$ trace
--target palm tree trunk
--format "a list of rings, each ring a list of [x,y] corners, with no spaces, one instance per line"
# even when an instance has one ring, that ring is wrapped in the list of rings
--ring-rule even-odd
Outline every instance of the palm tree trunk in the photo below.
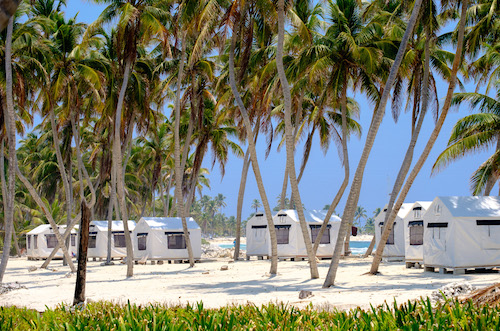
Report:
[[[287,189],[288,181],[288,169],[289,168],[285,167],[285,171],[280,198],[280,210],[284,210],[285,208],[285,202]]]
[[[182,193],[182,179],[184,171],[181,168],[180,143],[179,131],[180,123],[180,103],[182,80],[185,62],[187,57],[186,50],[186,32],[183,32],[182,38],[181,60],[180,58],[177,80],[177,89],[174,109],[175,113],[175,119],[174,138],[175,144],[174,152],[176,184],[175,189],[175,197],[177,205],[177,217],[181,217],[184,236],[186,243],[190,263],[190,267],[194,267],[194,258],[186,219],[184,212]]]
[[[379,128],[384,115],[388,99],[398,71],[406,50],[409,39],[412,34],[418,16],[420,11],[422,0],[416,0],[414,4],[413,10],[404,35],[402,39],[395,59],[392,66],[381,98],[373,117],[367,136],[364,148],[351,185],[351,188],[342,219],[346,219],[350,222],[354,219],[354,215],[359,199],[359,195],[361,188],[364,171]],[[323,287],[327,287],[334,286],[336,274],[340,259],[332,258],[331,264],[326,278]],[[339,236],[337,240],[343,240],[346,234],[339,231]]]
[[[429,26],[426,26],[426,39],[424,49],[425,47],[424,73],[423,84],[424,89],[423,91],[421,112],[416,126],[412,126],[412,136],[399,172],[391,194],[384,220],[384,225],[381,233],[388,231],[389,235],[393,225],[388,223],[388,219],[393,207],[395,200],[399,193],[410,168],[413,158],[414,150],[428,107],[428,103],[429,89],[428,89],[430,70],[429,66],[430,62],[430,31]],[[378,254],[382,256],[386,243],[379,242],[375,256]]]
[[[166,190],[165,205],[165,217],[168,217],[169,215],[170,209],[169,211],[170,201],[170,192],[173,175],[171,173],[169,176],[169,179]]]
[[[283,64],[284,21],[284,0],[278,0],[278,41],[276,59],[277,69],[284,97],[285,119],[286,152],[287,156],[286,159],[292,193],[298,214],[308,257],[310,266],[311,278],[314,279],[319,278],[316,259],[312,247],[311,239],[308,231],[298,187],[296,175],[294,158],[295,140],[293,136],[293,129],[291,121],[291,95]]]
[[[63,185],[65,193],[66,202],[67,224],[68,227],[71,222],[71,218],[73,202],[72,199],[72,193],[68,176],[65,167],[60,148],[59,141],[59,137],[57,128],[55,120],[55,115],[52,106],[49,112],[50,123],[51,123],[52,132],[54,147],[56,154],[57,162]],[[64,244],[68,247],[69,241]],[[65,265],[67,261],[64,260],[63,263]]]
[[[124,231],[127,255],[127,268],[126,277],[133,277],[133,250],[131,238],[128,226],[128,212],[126,202],[126,198],[124,176],[122,166],[123,168],[122,152],[120,144],[120,132],[123,103],[132,65],[130,58],[127,58],[124,71],[123,80],[119,95],[115,117],[114,129],[113,152],[113,167],[116,175],[117,189],[117,195],[124,227]]]
[[[250,164],[249,153],[250,155],[248,148],[244,157],[241,177],[237,203],[236,229],[235,250],[233,260],[237,261],[239,257],[240,247],[241,227],[242,209],[247,177]]]
[[[106,264],[109,265],[111,264],[111,245],[112,231],[112,227],[113,213],[114,205],[116,202],[116,174],[113,170],[111,173],[110,197],[109,202],[107,219],[108,219],[107,245],[107,253]]]
[[[347,145],[347,84],[343,85],[341,93],[341,103],[342,133],[343,167],[344,165],[344,179],[339,190],[333,200],[328,210],[325,218],[314,243],[313,250],[316,255],[316,253],[322,238],[324,232],[327,228],[328,223],[345,191],[349,181],[350,170]],[[342,252],[342,248],[343,242],[337,238],[337,240],[333,254],[333,258],[339,259]],[[342,218],[339,232],[348,232],[348,222]]]
[[[89,235],[90,211],[86,204],[85,199],[81,198],[81,211],[82,217],[80,229],[79,233],[80,235],[79,246],[79,250],[78,266],[77,275],[73,305],[77,305],[81,303],[85,302],[86,269],[87,265],[88,247]]]
[[[450,82],[445,101],[442,108],[440,116],[423,152],[412,170],[397,200],[395,205],[387,219],[387,225],[384,224],[385,227],[375,254],[370,271],[371,274],[376,274],[382,258],[382,253],[389,235],[395,219],[416,177],[423,166],[438,136],[446,118],[448,112],[451,105],[451,101],[456,84],[456,78],[460,63],[461,63],[464,40],[466,19],[467,14],[468,0],[463,0],[458,32],[457,47],[450,77]]]
[[[375,245],[375,235],[373,235],[372,239],[369,246],[367,250],[363,256],[363,258],[365,258],[369,256],[372,252]]]
[[[54,233],[58,242],[56,246],[47,259],[42,265],[41,268],[46,268],[53,257],[56,253],[59,248],[62,248],[63,254],[66,257],[72,273],[76,271],[70,255],[69,256],[68,250],[64,242],[64,238],[68,237],[73,227],[80,219],[80,214],[73,220],[71,226],[67,228],[63,236],[60,235],[57,225],[52,216],[49,209],[38,194],[35,189],[22,173],[16,163],[16,172],[18,177],[28,190],[30,194],[40,208],[44,213],[49,223],[54,231]]]
[[[12,237],[12,232],[14,217],[15,184],[16,174],[15,169],[17,164],[16,149],[15,115],[12,90],[12,62],[11,54],[12,48],[13,16],[8,21],[5,51],[6,79],[6,96],[7,110],[6,115],[4,112],[5,123],[7,128],[8,140],[8,147],[9,153],[8,158],[9,162],[8,167],[7,193],[5,197],[7,203],[4,203],[5,227],[5,235],[2,258],[0,265],[0,285],[3,281],[3,278],[6,270],[9,257]],[[2,177],[5,175],[2,171]],[[4,157],[2,153],[1,157]]]
[[[21,257],[21,251],[19,245],[18,239],[17,237],[17,233],[15,227],[15,222],[12,227],[12,235],[17,256],[20,257]]]
[[[271,243],[271,262],[270,275],[277,275],[277,239],[274,224],[272,218],[272,214],[267,197],[259,167],[255,145],[255,143],[252,138],[252,126],[246,109],[239,93],[236,85],[234,63],[234,53],[237,35],[235,31],[237,29],[233,29],[233,34],[231,40],[229,56],[229,80],[231,89],[244,121],[248,144],[248,148],[250,152],[250,158],[256,181],[264,208],[269,230]]]

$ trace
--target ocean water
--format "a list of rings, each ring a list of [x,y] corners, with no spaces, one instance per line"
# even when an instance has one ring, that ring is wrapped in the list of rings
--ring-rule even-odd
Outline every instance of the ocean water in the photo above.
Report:
[[[353,255],[364,254],[367,250],[369,246],[370,242],[371,241],[351,241],[350,243],[351,251]],[[222,248],[232,248],[235,246],[232,244],[219,244],[218,246]],[[242,250],[246,250],[246,244],[241,244],[241,246],[240,246]]]

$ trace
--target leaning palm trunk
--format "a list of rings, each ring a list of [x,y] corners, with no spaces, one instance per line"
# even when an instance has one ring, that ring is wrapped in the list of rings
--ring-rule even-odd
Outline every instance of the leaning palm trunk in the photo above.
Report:
[[[9,162],[8,169],[8,178],[6,200],[4,204],[5,226],[5,235],[2,258],[0,265],[0,284],[2,283],[9,257],[12,237],[12,232],[14,217],[14,210],[16,167],[17,163],[16,152],[15,116],[12,89],[12,70],[11,59],[13,24],[13,17],[11,17],[8,22],[6,46],[5,44],[6,86],[7,112],[5,117],[8,137],[8,147],[9,153],[8,158]],[[4,176],[4,172],[2,170],[2,177]],[[2,152],[1,158],[4,157]]]
[[[249,153],[248,148],[244,157],[241,177],[240,181],[240,185],[238,195],[237,207],[236,226],[236,235],[235,244],[234,261],[238,261],[240,249],[241,225],[242,211],[243,202],[245,191],[248,172],[250,164]]]
[[[180,102],[182,79],[184,67],[187,58],[186,49],[186,32],[183,32],[181,50],[181,56],[177,79],[177,89],[174,109],[175,113],[174,144],[175,177],[175,197],[177,205],[177,217],[181,217],[184,235],[190,263],[190,267],[194,267],[194,258],[188,230],[187,223],[184,211],[182,192],[182,180],[184,171],[181,167],[180,142],[179,127],[180,129]]]
[[[399,193],[410,168],[413,159],[414,149],[427,111],[429,91],[428,87],[430,71],[429,65],[430,59],[430,52],[429,48],[430,40],[430,33],[429,28],[427,25],[426,28],[425,55],[424,66],[423,93],[421,110],[418,122],[415,128],[412,128],[412,136],[402,164],[391,193],[384,220],[384,225],[382,229],[382,234],[386,231],[390,232],[393,225],[388,223],[389,216],[392,210],[395,200]],[[380,242],[377,248],[375,255],[380,254],[381,257],[386,243]]]
[[[292,195],[295,203],[299,218],[310,266],[311,278],[314,279],[319,278],[316,259],[312,247],[311,239],[308,231],[298,187],[295,168],[294,155],[295,143],[293,135],[293,129],[291,121],[291,95],[283,64],[284,21],[284,0],[278,0],[278,44],[276,58],[277,69],[284,97],[285,119],[286,152],[287,168],[291,185]]]
[[[64,163],[60,149],[58,131],[56,126],[55,117],[54,111],[52,105],[49,114],[52,131],[54,147],[56,153],[57,163],[63,184],[64,189],[65,193],[66,204],[67,222],[67,226],[69,226],[71,222],[72,206],[73,206],[72,195],[69,179],[65,168]],[[66,245],[67,247],[69,243],[67,241]]]
[[[441,113],[434,129],[420,157],[411,172],[404,186],[399,195],[395,205],[387,221],[387,226],[384,230],[380,240],[379,246],[374,257],[370,273],[372,274],[376,274],[382,258],[382,253],[390,233],[390,230],[399,211],[416,177],[426,161],[443,125],[450,107],[453,94],[456,84],[457,73],[461,62],[464,39],[468,0],[463,0],[462,5],[458,33],[457,47],[450,77],[449,88],[448,87],[446,98],[442,108]]]
[[[248,113],[239,93],[236,84],[234,64],[234,53],[236,42],[237,33],[236,32],[237,29],[233,28],[233,34],[231,40],[229,55],[229,80],[231,89],[243,119],[245,127],[250,155],[250,159],[261,198],[265,213],[268,225],[271,243],[271,263],[270,274],[274,275],[277,274],[277,240],[275,228],[272,218],[272,214],[264,187],[262,178],[258,162],[254,140],[252,138],[252,128]]]
[[[368,248],[367,249],[367,250],[363,256],[363,258],[365,258],[369,256],[372,252],[375,245],[375,235],[373,235],[372,239]]]
[[[167,185],[165,199],[165,217],[168,217],[169,215],[170,196],[170,192],[173,175],[171,173],[169,176],[169,180]]]
[[[78,221],[80,220],[79,214],[72,222],[73,226],[67,228],[63,236],[60,235],[59,231],[57,231],[58,227],[53,218],[47,206],[43,201],[35,189],[22,173],[16,163],[16,172],[18,177],[28,190],[30,194],[40,208],[44,213],[47,218],[49,223],[54,231],[54,233],[58,242],[55,249],[51,253],[46,261],[42,264],[41,268],[46,268],[48,264],[55,254],[60,247],[63,251],[63,255],[66,257],[72,273],[76,271],[70,255],[66,246],[64,243],[64,239],[68,237],[71,231],[71,228],[76,224],[75,220]]]
[[[349,175],[350,169],[349,164],[347,144],[347,104],[346,106],[347,98],[347,86],[345,83],[342,89],[341,101],[342,135],[342,142],[344,174],[344,179],[341,186],[328,210],[325,218],[314,243],[313,250],[316,255],[316,253],[322,238],[324,232],[327,228],[330,219],[344,193],[349,181]],[[340,259],[340,255],[342,251],[342,243],[337,239],[336,245],[334,250],[333,257],[334,258]],[[347,221],[342,218],[340,228],[346,232],[348,231],[343,228],[348,227]]]
[[[127,255],[127,268],[126,277],[133,277],[133,251],[131,238],[128,226],[128,214],[126,202],[126,198],[124,178],[122,166],[123,161],[122,158],[122,152],[120,144],[120,131],[122,112],[125,94],[132,65],[131,59],[127,58],[125,66],[123,80],[119,95],[115,117],[114,129],[113,152],[113,168],[115,172],[117,187],[118,202],[120,207],[123,224]]]
[[[410,36],[413,32],[416,21],[420,11],[422,0],[416,0],[414,4],[413,10],[404,35],[401,41],[396,57],[392,66],[381,98],[371,123],[367,136],[364,148],[353,179],[348,199],[344,211],[343,218],[351,222],[354,218],[355,210],[358,204],[359,195],[361,188],[364,171],[381,122],[384,116],[388,99],[407,46]],[[326,278],[323,287],[329,287],[334,285],[339,262],[339,258],[332,258],[331,264]],[[343,240],[346,234],[339,230],[339,235],[337,240]]]
[[[79,178],[81,185],[83,184],[81,173],[83,173],[88,186],[91,192],[91,200],[88,204],[90,209],[94,208],[96,201],[96,197],[95,188],[94,188],[89,175],[85,167],[84,167],[80,149],[80,142],[79,133],[76,129],[74,121],[72,121],[72,125],[73,135],[75,137],[76,155],[80,170],[79,174]],[[74,227],[81,219],[81,214],[79,213],[67,226],[66,230],[62,236],[63,240],[67,240],[69,238],[71,231]],[[58,241],[55,248],[52,251],[49,256],[42,265],[42,268],[46,268],[52,260],[59,249],[62,247]],[[27,180],[25,185],[31,185]],[[83,193],[80,193],[82,195],[82,199],[84,199]],[[80,190],[83,191],[83,185]]]

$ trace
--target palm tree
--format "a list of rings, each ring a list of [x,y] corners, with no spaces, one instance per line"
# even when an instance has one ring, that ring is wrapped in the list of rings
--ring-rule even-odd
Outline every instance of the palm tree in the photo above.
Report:
[[[449,85],[444,103],[439,117],[435,127],[422,153],[407,179],[400,193],[393,209],[384,227],[379,246],[375,254],[370,272],[372,274],[376,274],[382,258],[383,251],[393,225],[395,219],[414,181],[424,164],[438,136],[443,125],[452,102],[453,92],[455,88],[457,79],[457,74],[462,61],[462,57],[465,35],[465,28],[467,17],[468,1],[466,0],[461,3],[461,9],[460,18],[458,26],[457,46],[449,81]]]
[[[370,152],[375,140],[376,135],[384,114],[386,105],[404,55],[411,35],[413,34],[413,30],[420,12],[422,0],[417,0],[414,4],[411,15],[394,61],[386,81],[382,95],[374,113],[368,133],[363,151],[354,176],[346,205],[344,209],[342,220],[350,223],[353,218],[358,203],[364,171],[367,163]],[[334,285],[335,279],[340,257],[333,256],[330,267],[326,278],[323,287],[329,287]],[[348,228],[344,225],[339,232],[337,242],[342,241],[345,236]]]
[[[1,13],[0,18],[1,16],[0,23],[0,31],[1,31],[7,27],[9,22],[8,22],[11,17],[13,17],[14,14],[18,6],[21,2],[21,0],[2,0],[0,3],[0,11]]]
[[[110,0],[106,0],[102,2],[110,4],[104,10],[96,21],[89,28],[90,32],[113,20],[116,17],[120,17],[117,33],[117,39],[121,41],[118,45],[120,48],[117,53],[123,75],[123,79],[117,102],[114,123],[113,152],[113,168],[116,175],[117,192],[124,228],[127,251],[127,277],[133,277],[133,255],[132,244],[128,226],[128,212],[126,202],[124,177],[123,172],[123,160],[121,144],[121,133],[122,111],[130,75],[137,57],[137,50],[139,42],[147,43],[149,39],[156,35],[166,36],[167,31],[161,23],[163,18],[167,16],[165,12],[161,9],[162,2],[147,0],[137,2],[133,1]]]
[[[233,27],[233,34],[232,32],[229,54],[229,84],[239,110],[243,119],[250,154],[250,158],[260,195],[263,203],[269,230],[271,243],[271,261],[270,274],[274,275],[277,274],[277,242],[276,233],[269,204],[265,190],[257,158],[255,143],[253,139],[254,135],[252,131],[252,126],[248,112],[238,90],[238,88],[236,83],[234,57],[236,42],[238,38],[239,24],[243,23],[237,20]],[[245,17],[245,10],[242,8],[240,3],[235,2],[232,7],[235,12],[239,12],[240,17]]]
[[[478,107],[481,112],[467,116],[457,121],[453,129],[446,148],[438,157],[433,167],[433,173],[442,169],[452,162],[467,155],[486,149],[492,145],[495,145],[495,151],[474,173],[471,179],[471,190],[473,195],[490,195],[491,190],[498,179],[500,174],[500,165],[499,161],[500,153],[500,102],[493,98],[483,94],[477,93],[455,93],[452,104],[460,104],[467,102],[474,108]]]
[[[259,207],[260,208],[262,206],[259,200],[258,199],[254,199],[252,202],[251,207],[255,209],[255,213],[257,213]]]

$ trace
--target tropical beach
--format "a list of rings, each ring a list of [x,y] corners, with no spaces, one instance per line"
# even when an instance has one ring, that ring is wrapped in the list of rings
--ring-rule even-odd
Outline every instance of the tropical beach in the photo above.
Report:
[[[436,1],[278,0],[274,1],[170,0],[0,0],[0,329],[19,330],[110,330],[187,330],[354,329],[358,330],[419,329],[495,329],[500,325],[500,187],[500,44],[497,40],[500,15],[496,1]]]

